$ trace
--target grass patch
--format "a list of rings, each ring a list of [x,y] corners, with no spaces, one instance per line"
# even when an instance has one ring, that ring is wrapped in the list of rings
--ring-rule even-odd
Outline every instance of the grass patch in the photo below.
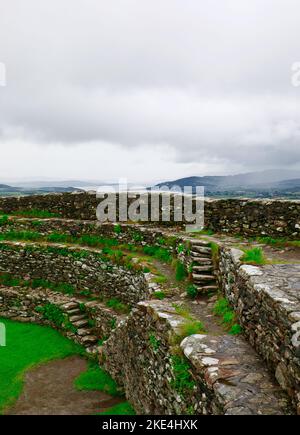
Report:
[[[112,309],[117,312],[120,313],[128,314],[130,311],[130,306],[123,303],[116,298],[113,298],[106,301],[106,305],[107,307]]]
[[[185,265],[180,261],[178,261],[180,260],[176,261],[175,277],[177,282],[178,281],[180,282],[186,279],[188,275]]]
[[[101,413],[96,414],[98,415],[136,415],[136,414],[132,406],[127,402],[123,402],[112,407]]]
[[[74,383],[75,388],[81,391],[101,391],[114,397],[118,397],[123,396],[123,394],[116,383],[106,371],[102,369],[99,365],[94,362],[91,362],[87,370],[79,375],[75,380]]]
[[[186,289],[186,292],[188,296],[192,299],[195,299],[196,298],[198,294],[197,287],[193,284],[189,284]]]
[[[49,289],[63,293],[68,294],[75,294],[75,288],[71,285],[67,283],[53,283],[49,281],[43,279],[39,279],[25,280],[21,278],[15,277],[8,273],[0,273],[0,285],[11,287],[15,287],[17,286],[29,288],[33,288],[33,289],[41,287],[42,288]]]
[[[171,358],[171,363],[174,376],[170,383],[173,388],[182,396],[183,396],[188,392],[192,391],[196,385],[196,383],[193,379],[190,372],[190,364],[184,356],[174,355]]]
[[[45,304],[46,305],[36,307],[35,311],[40,313],[42,314],[44,319],[48,320],[58,327],[67,330],[71,332],[76,333],[77,331],[76,327],[70,322],[67,315],[63,312],[61,308],[54,304],[49,303]]]
[[[176,337],[174,341],[175,344],[179,344],[184,338],[196,334],[201,334],[205,333],[205,328],[201,321],[199,321],[193,317],[187,308],[181,305],[173,304],[176,313],[185,319],[185,320],[179,328]]]
[[[165,299],[166,295],[165,292],[161,291],[155,291],[152,296],[155,299],[161,300]]]
[[[157,339],[155,335],[154,334],[150,334],[149,337],[149,341],[150,345],[155,352],[158,351],[159,348],[161,344],[161,341]]]
[[[180,329],[180,336],[185,338],[186,337],[196,334],[201,334],[205,333],[205,329],[201,321],[193,320],[188,320],[190,321],[186,321],[179,329]]]
[[[167,282],[167,277],[163,275],[160,275],[155,277],[151,280],[155,283],[159,284],[163,284]]]
[[[12,214],[16,216],[26,217],[31,218],[42,218],[40,219],[47,218],[60,218],[62,217],[61,214],[57,213],[50,212],[46,210],[32,209],[30,210],[18,210],[11,213]]]
[[[4,409],[14,403],[22,391],[24,374],[28,369],[51,360],[64,358],[72,355],[84,353],[83,348],[62,336],[58,332],[53,329],[36,325],[15,322],[0,318],[1,322],[6,326],[7,338],[7,347],[0,347],[0,413],[3,413]]]
[[[156,259],[166,263],[170,263],[172,260],[172,256],[169,251],[170,250],[161,247],[153,246],[144,246],[143,249],[144,254],[152,257],[156,258]]]
[[[245,252],[241,260],[246,263],[251,264],[261,265],[266,264],[266,260],[262,248],[258,247],[257,247],[250,249],[245,251]]]
[[[222,318],[222,323],[225,327],[228,332],[233,335],[237,335],[241,333],[242,332],[242,328],[241,327],[237,322],[236,316],[227,299],[222,297],[223,298],[218,299],[214,307],[214,314]]]

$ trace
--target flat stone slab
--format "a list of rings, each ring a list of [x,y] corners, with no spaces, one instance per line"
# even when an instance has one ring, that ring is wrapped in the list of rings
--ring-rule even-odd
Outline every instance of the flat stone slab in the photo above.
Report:
[[[277,383],[273,381],[265,366],[261,360],[246,341],[241,337],[226,335],[222,336],[194,335],[184,339],[180,345],[185,355],[197,369],[206,382],[207,386],[220,401],[223,405],[226,415],[284,415],[290,412],[289,405],[289,401]]]

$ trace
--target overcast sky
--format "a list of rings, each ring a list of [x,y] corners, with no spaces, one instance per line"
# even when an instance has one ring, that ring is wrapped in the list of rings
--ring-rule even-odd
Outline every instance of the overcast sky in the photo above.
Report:
[[[300,60],[300,0],[8,0],[0,0],[0,61],[5,63],[7,71],[7,87],[0,87],[0,180],[6,180],[29,177],[42,178],[111,180],[126,176],[131,181],[148,181],[178,178],[189,175],[225,174],[280,167],[300,169],[300,89],[291,85],[291,65]]]

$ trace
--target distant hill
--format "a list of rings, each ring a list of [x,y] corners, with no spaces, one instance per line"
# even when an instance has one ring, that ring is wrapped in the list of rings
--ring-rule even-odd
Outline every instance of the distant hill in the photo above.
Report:
[[[276,171],[272,170],[270,171],[256,172],[244,174],[240,174],[231,176],[218,176],[188,177],[176,180],[159,183],[156,187],[161,188],[164,186],[171,188],[177,186],[181,189],[185,186],[192,186],[194,194],[197,186],[204,186],[206,195],[208,196],[239,197],[243,196],[256,197],[291,197],[300,198],[300,172],[294,171]]]
[[[83,190],[77,188],[71,187],[65,187],[47,186],[43,187],[35,188],[11,186],[4,184],[0,184],[0,196],[24,195],[32,195],[50,193],[61,193],[68,192],[81,191]]]

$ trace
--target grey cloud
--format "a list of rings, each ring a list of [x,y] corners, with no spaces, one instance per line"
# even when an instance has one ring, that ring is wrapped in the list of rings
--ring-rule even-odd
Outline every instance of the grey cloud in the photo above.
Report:
[[[0,140],[4,141],[16,139],[46,145],[55,143],[68,146],[107,142],[134,150],[139,146],[163,145],[171,147],[178,162],[206,161],[208,166],[217,161],[244,167],[289,166],[300,165],[300,90],[290,85],[291,64],[300,59],[300,6],[298,0],[254,0],[250,1],[230,0],[189,0],[185,2],[178,0],[151,1],[125,0],[104,1],[94,0],[54,0],[50,2],[12,0],[2,6],[3,13],[0,17],[0,61],[7,63],[8,87],[0,89]]]

